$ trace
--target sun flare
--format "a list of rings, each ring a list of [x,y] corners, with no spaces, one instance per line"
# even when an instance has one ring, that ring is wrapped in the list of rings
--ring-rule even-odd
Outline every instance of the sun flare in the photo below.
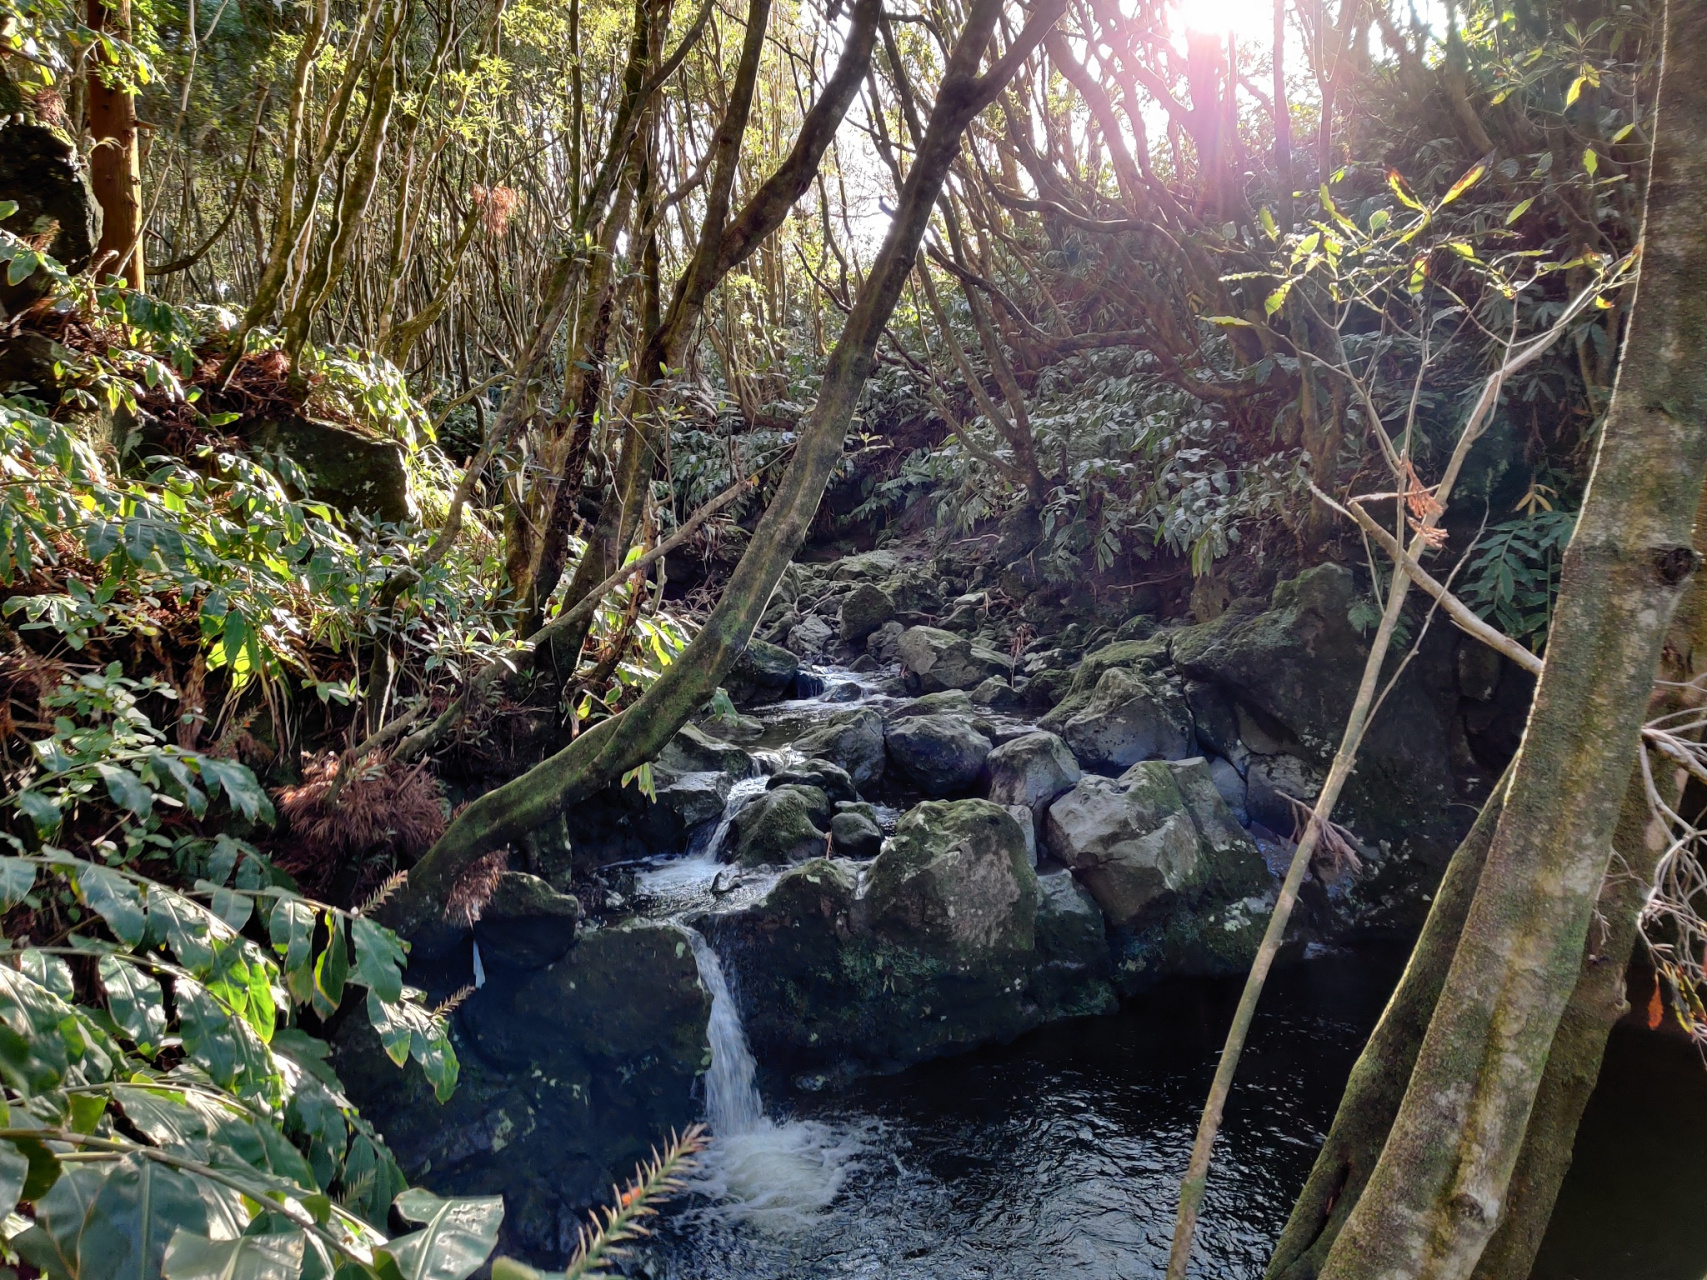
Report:
[[[1224,36],[1230,32],[1241,42],[1267,41],[1273,36],[1273,0],[1174,0],[1179,28]]]

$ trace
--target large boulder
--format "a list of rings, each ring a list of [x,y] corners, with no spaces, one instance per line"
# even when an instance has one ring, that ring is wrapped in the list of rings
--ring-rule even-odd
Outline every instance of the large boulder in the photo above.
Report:
[[[793,745],[804,757],[825,759],[846,770],[857,788],[865,792],[882,777],[887,763],[883,719],[874,708],[863,707],[835,714],[824,724],[802,736]]]
[[[811,614],[789,629],[785,645],[791,652],[802,658],[809,658],[823,653],[834,640],[835,632],[830,623],[822,616]]]
[[[1006,676],[1009,666],[997,653],[974,645],[965,637],[935,627],[915,626],[904,631],[897,642],[898,652],[910,684],[915,682],[922,692],[929,693],[952,689],[972,689],[991,676]]]
[[[791,783],[769,791],[740,810],[733,819],[735,860],[741,865],[749,867],[802,861],[825,852],[831,809],[830,801],[821,789]]]
[[[1055,729],[1085,768],[1115,771],[1150,758],[1181,759],[1191,755],[1193,732],[1189,708],[1176,684],[1165,676],[1141,674],[1120,666],[1104,670],[1084,708],[1062,719],[1057,709],[1041,723]]]
[[[1173,633],[1173,662],[1188,677],[1214,685],[1232,703],[1238,719],[1241,748],[1253,754],[1248,767],[1224,743],[1214,748],[1247,771],[1251,817],[1284,833],[1291,827],[1283,794],[1309,799],[1338,746],[1362,673],[1369,646],[1349,617],[1361,594],[1349,569],[1324,563],[1275,588],[1269,607],[1238,602],[1214,622]],[[1462,780],[1455,776],[1453,743],[1462,739],[1452,637],[1430,633],[1418,655],[1401,673],[1370,726],[1335,816],[1379,853],[1353,892],[1362,904],[1346,909],[1364,923],[1415,923],[1438,874],[1474,812],[1484,779],[1467,759]],[[1225,717],[1214,713],[1216,738],[1226,735]],[[1199,694],[1192,702],[1213,710]]]
[[[745,778],[753,772],[754,762],[749,753],[698,726],[690,724],[682,726],[658,755],[656,764],[668,770],[679,773],[708,772],[724,774],[733,779]]]
[[[1037,903],[1036,876],[1027,857],[1023,832],[1016,820],[1001,807],[980,799],[951,802],[925,802],[907,813],[868,873],[871,924],[877,934],[896,944],[932,951],[968,965],[992,953],[1028,952],[1034,947]]]
[[[348,513],[359,513],[380,521],[402,523],[412,515],[403,450],[399,443],[357,429],[297,414],[262,423],[246,429],[243,439],[254,450],[283,452],[299,465],[308,480],[309,496]]]
[[[795,784],[813,787],[825,793],[832,804],[857,800],[856,789],[848,772],[832,762],[821,759],[812,759],[785,768],[770,776],[766,789],[775,789],[785,785]]]
[[[991,752],[991,742],[966,720],[946,715],[924,715],[897,720],[887,728],[886,741],[889,757],[899,771],[924,795],[938,798],[964,793],[976,783]]]
[[[799,659],[786,649],[753,637],[725,677],[725,684],[732,699],[737,703],[748,704],[775,701],[787,696],[792,690],[800,667]]]
[[[1036,946],[1040,961],[1034,981],[1042,999],[1060,1009],[1065,1016],[1111,1012],[1118,1003],[1107,981],[1113,967],[1104,917],[1096,902],[1066,869],[1038,875],[1039,902],[1036,923]]]
[[[62,131],[5,111],[7,118],[0,126],[0,198],[18,206],[0,225],[16,235],[39,245],[46,239],[46,251],[75,275],[88,265],[101,235],[102,213],[89,182],[88,166],[74,140]],[[16,283],[0,279],[0,305],[14,314],[47,292],[49,281],[45,271],[39,269]]]
[[[583,908],[576,897],[555,891],[544,879],[524,872],[508,871],[501,875],[473,927],[474,939],[480,947],[487,972],[505,964],[520,969],[540,969],[562,958],[574,943]]]
[[[859,644],[894,617],[896,610],[895,603],[879,586],[863,581],[840,602],[839,634],[842,641],[848,644]]]
[[[883,839],[882,829],[872,817],[860,809],[848,809],[834,814],[829,825],[833,852],[838,856],[862,860],[876,857],[881,850]]]
[[[444,1195],[503,1194],[506,1207],[501,1248],[548,1261],[562,1259],[588,1206],[603,1201],[611,1184],[626,1177],[661,1134],[691,1124],[700,1110],[694,1087],[710,1056],[706,1032],[710,1002],[685,934],[673,925],[637,924],[589,932],[559,960],[541,968],[516,972],[489,970],[487,984],[466,997],[451,1016],[451,1035],[462,1065],[457,1090],[442,1106],[413,1061],[400,1071],[390,1063],[364,1016],[344,1020],[337,1034],[334,1064],[348,1092],[379,1129],[411,1178]]]
[[[835,564],[831,572],[832,579],[839,582],[860,582],[873,583],[880,582],[896,573],[900,567],[899,557],[893,552],[884,550],[876,550],[844,557]]]
[[[1268,875],[1258,850],[1227,809],[1203,760],[1183,762],[1145,761],[1133,766],[1117,780],[1088,775],[1049,808],[1044,835],[1051,854],[1078,875],[1114,926],[1130,926],[1163,913],[1180,902],[1192,903],[1209,895],[1224,900],[1245,897],[1262,889]]]
[[[1052,802],[1079,782],[1082,774],[1077,761],[1064,741],[1056,734],[1040,731],[1015,738],[993,749],[986,762],[989,778],[989,799],[996,804],[1028,806],[1041,828],[1042,816]]]

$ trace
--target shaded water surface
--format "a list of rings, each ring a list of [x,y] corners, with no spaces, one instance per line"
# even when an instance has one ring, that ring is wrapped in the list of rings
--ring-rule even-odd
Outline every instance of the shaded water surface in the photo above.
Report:
[[[756,1212],[700,1194],[670,1212],[635,1268],[663,1280],[811,1280],[834,1277],[883,1277],[887,1280],[1135,1280],[1163,1275],[1179,1176],[1238,989],[1236,982],[1180,981],[1131,1002],[1115,1015],[1046,1026],[1014,1044],[862,1082],[841,1094],[811,1094],[759,1076],[778,1133],[837,1163],[838,1195],[827,1210],[797,1214]],[[1362,950],[1314,959],[1276,973],[1255,1025],[1217,1150],[1193,1274],[1223,1280],[1257,1278],[1336,1105],[1347,1072],[1403,963],[1399,950]],[[1578,1160],[1536,1280],[1700,1280],[1707,1271],[1707,1075],[1687,1047],[1624,1034],[1615,1037],[1603,1085],[1585,1121]],[[798,1151],[779,1163],[768,1205],[787,1202]],[[724,1191],[731,1181],[714,1158],[707,1187]],[[744,1149],[741,1176],[764,1180]]]

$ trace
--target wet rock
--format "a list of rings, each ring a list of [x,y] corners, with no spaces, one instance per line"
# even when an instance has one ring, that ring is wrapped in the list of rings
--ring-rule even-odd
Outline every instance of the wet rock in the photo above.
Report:
[[[1020,709],[1024,704],[1024,699],[1005,678],[992,676],[982,682],[972,691],[971,699],[974,704],[996,711],[1010,711]]]
[[[753,759],[748,752],[696,725],[688,724],[681,728],[659,754],[656,763],[665,769],[680,773],[715,772],[737,779],[749,776],[753,770]]]
[[[880,852],[883,840],[882,831],[874,820],[861,812],[851,810],[835,813],[830,822],[830,832],[833,852],[838,856],[861,860],[873,858]]]
[[[801,861],[824,853],[831,810],[828,796],[816,787],[791,784],[769,791],[740,810],[733,820],[735,836],[735,861],[746,867]]]
[[[783,785],[796,784],[814,787],[825,793],[832,804],[857,800],[856,790],[848,772],[832,762],[821,759],[812,759],[780,771],[772,776],[767,789],[775,789]]]
[[[899,639],[906,629],[899,621],[890,621],[883,624],[866,638],[866,655],[876,664],[887,666],[899,661]]]
[[[970,718],[976,711],[969,693],[963,690],[948,690],[916,698],[890,713],[889,719],[892,723],[906,718],[930,715],[957,715]]]
[[[624,1180],[661,1134],[694,1122],[700,1109],[693,1089],[708,1060],[706,1029],[710,1003],[683,931],[669,925],[639,924],[592,931],[551,966],[513,975],[495,974],[451,1015],[452,1036],[463,1068],[455,1094],[441,1106],[413,1062],[401,1071],[389,1062],[364,1017],[344,1019],[336,1040],[334,1064],[351,1097],[378,1127],[411,1178],[442,1194],[504,1194],[506,1209],[501,1249],[550,1261],[565,1257],[587,1206],[604,1200],[612,1181]]]
[[[648,802],[641,796],[641,802],[657,812],[649,814],[648,828],[655,833],[656,847],[667,850],[684,847],[689,834],[699,826],[720,817],[731,787],[731,775],[723,772],[700,771],[678,774],[654,766],[654,799]]]
[[[824,725],[803,735],[793,746],[805,756],[827,760],[846,770],[859,790],[867,791],[882,777],[887,764],[882,717],[874,708],[862,707],[833,715]]]
[[[1026,853],[1031,866],[1035,869],[1039,862],[1038,854],[1037,819],[1032,809],[1022,804],[1003,804],[1001,807],[1020,824],[1025,838]]]
[[[1249,819],[1247,804],[1247,787],[1246,780],[1232,763],[1225,759],[1217,757],[1209,761],[1209,770],[1214,786],[1236,820],[1245,824]]]
[[[1088,775],[1050,807],[1045,824],[1045,842],[1053,857],[1075,871],[1114,926],[1128,926],[1177,904],[1211,895],[1222,898],[1243,897],[1264,885],[1267,873],[1259,854],[1216,792],[1202,759],[1180,764],[1151,760],[1137,764],[1116,780]]]
[[[1108,670],[1123,669],[1149,675],[1168,667],[1168,645],[1165,637],[1152,637],[1144,639],[1120,640],[1087,653],[1074,672],[1072,690],[1078,692],[1094,690]]]
[[[1305,761],[1289,755],[1252,755],[1247,766],[1247,794],[1246,805],[1249,818],[1279,833],[1291,832],[1298,825],[1299,815],[1292,801],[1313,804],[1326,774]]]
[[[862,582],[841,601],[839,615],[839,630],[841,641],[857,645],[895,616],[895,602],[879,587],[869,582]]]
[[[1039,731],[1020,736],[994,749],[988,757],[989,799],[998,804],[1027,806],[1036,817],[1037,826],[1041,828],[1043,814],[1054,800],[1078,783],[1082,775],[1078,763],[1064,741],[1055,734]]]
[[[1232,761],[1242,762],[1248,751],[1240,736],[1240,723],[1237,709],[1230,698],[1219,686],[1201,680],[1186,680],[1183,691],[1191,713],[1197,740],[1202,747]]]
[[[1036,921],[1036,950],[1040,961],[1033,980],[1040,999],[1059,1011],[1057,1016],[1074,1016],[1112,1012],[1119,1002],[1108,980],[1113,967],[1103,914],[1090,894],[1075,880],[1071,872],[1063,869],[1037,876],[1038,910]]]
[[[1002,808],[980,799],[949,802],[926,801],[902,817],[892,838],[868,871],[870,922],[875,933],[890,942],[943,955],[963,965],[987,959],[990,954],[1026,952],[1034,949],[1037,887],[1019,824]]]
[[[823,701],[835,703],[845,703],[858,701],[863,697],[864,691],[858,683],[851,681],[840,681],[827,688],[821,697]]]
[[[799,657],[806,658],[816,656],[828,649],[835,637],[835,633],[829,622],[821,616],[815,614],[806,617],[790,629],[784,646]]]
[[[966,720],[946,715],[925,715],[906,718],[890,724],[886,737],[889,758],[899,771],[925,796],[942,797],[963,793],[975,784],[991,751],[991,742]]]
[[[1056,668],[1043,668],[1031,675],[1024,690],[1024,704],[1027,709],[1036,712],[1047,712],[1056,706],[1068,692],[1073,677],[1070,672]]]
[[[992,651],[975,646],[966,638],[938,628],[915,625],[904,632],[898,642],[898,651],[905,670],[921,691],[927,693],[953,689],[972,689],[989,677],[1006,675],[1007,663]]]
[[[309,481],[309,496],[347,513],[359,513],[381,521],[402,523],[412,515],[402,446],[398,443],[343,426],[298,415],[257,425],[245,432],[245,442],[254,450],[283,452],[301,467]]]
[[[539,969],[560,959],[573,945],[582,911],[578,898],[555,891],[545,880],[525,872],[507,871],[499,879],[474,926],[474,935],[489,971],[502,964],[522,969]]]
[[[798,658],[788,650],[755,638],[750,640],[746,648],[736,660],[726,678],[728,691],[735,702],[748,704],[779,700],[791,691],[800,666]]]
[[[1180,759],[1191,754],[1192,728],[1189,710],[1179,690],[1165,677],[1140,675],[1121,667],[1104,671],[1085,707],[1060,723],[1058,732],[1084,767],[1096,769],[1121,769],[1148,758]],[[1059,709],[1043,722],[1054,729]]]

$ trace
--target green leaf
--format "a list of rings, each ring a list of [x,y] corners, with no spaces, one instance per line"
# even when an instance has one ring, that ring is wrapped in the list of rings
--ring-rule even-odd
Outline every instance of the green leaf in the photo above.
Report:
[[[395,1263],[404,1280],[465,1280],[483,1265],[495,1245],[503,1214],[502,1197],[444,1199],[416,1187],[397,1197],[396,1208],[408,1220],[425,1223],[420,1230],[389,1242],[384,1251]]]
[[[85,904],[102,918],[120,942],[133,947],[141,943],[147,932],[147,923],[142,896],[136,885],[119,873],[91,863],[80,863],[75,872],[76,885]]]
[[[232,1020],[201,984],[189,979],[179,978],[175,986],[175,995],[185,1052],[206,1070],[217,1085],[229,1088],[236,1083],[239,1070],[238,1053],[234,1037]]]
[[[1582,161],[1585,171],[1592,177],[1596,175],[1598,167],[1598,157],[1593,147],[1591,146],[1584,150]]]
[[[184,966],[199,974],[206,975],[213,970],[215,959],[213,944],[216,919],[199,904],[170,889],[155,884],[150,890],[148,917],[150,929],[156,939],[165,943]],[[219,922],[219,928],[224,929],[223,922]]]
[[[215,1241],[180,1229],[172,1237],[164,1255],[163,1274],[166,1280],[294,1280],[301,1273],[307,1236],[300,1228],[283,1234],[245,1236],[239,1239]]]
[[[1532,207],[1535,201],[1535,197],[1529,197],[1518,203],[1507,215],[1504,221],[1507,226],[1514,224]]]
[[[1283,305],[1294,281],[1289,279],[1284,282],[1265,299],[1264,307],[1266,315],[1273,316]]]
[[[187,1176],[155,1160],[134,1153],[122,1159],[104,1183],[89,1210],[79,1246],[79,1280],[151,1280],[159,1275],[167,1242],[179,1229],[199,1233],[207,1230],[206,1211],[195,1185]]]
[[[99,964],[100,975],[107,994],[109,1010],[118,1026],[143,1053],[151,1055],[163,1042],[166,1026],[166,1019],[162,991],[156,980],[136,967],[110,956],[103,956]]]
[[[34,886],[36,866],[25,859],[16,857],[0,857],[0,911],[8,910],[22,901]]]
[[[75,986],[70,968],[64,959],[35,949],[25,950],[20,959],[20,966],[23,972],[36,983],[68,1003],[74,1002],[76,995]]]
[[[283,956],[286,986],[293,1000],[299,1004],[308,1003],[313,997],[312,943],[318,915],[308,904],[293,896],[284,896],[277,901],[269,922],[269,933],[275,951]]]
[[[80,1280],[80,1248],[86,1221],[111,1167],[99,1169],[83,1166],[68,1166],[47,1191],[34,1199],[35,1226],[13,1238],[12,1245],[22,1257],[54,1280]]]
[[[0,964],[0,1080],[25,1097],[55,1089],[65,1080],[73,1062],[80,1060],[85,1043],[77,1031],[77,1017],[69,1005],[21,973]]]
[[[316,1013],[323,1018],[331,1017],[341,1005],[345,983],[349,972],[349,957],[341,916],[327,911],[325,918],[329,931],[329,939],[327,945],[315,962],[313,987],[311,1002]]]
[[[356,955],[355,979],[389,1004],[402,1000],[402,970],[406,962],[406,953],[395,934],[363,916],[352,916],[349,920],[349,928]]]
[[[243,816],[253,821],[271,822],[274,816],[271,803],[251,770],[238,762],[199,756],[200,772],[213,791],[223,789],[229,804]]]
[[[35,791],[26,789],[18,792],[14,798],[14,804],[32,820],[39,835],[49,839],[58,831],[62,820],[61,808],[54,799]]]
[[[111,799],[123,808],[141,817],[147,817],[152,813],[155,796],[154,791],[132,772],[126,769],[106,763],[97,763],[94,768],[104,782]]]
[[[0,1219],[12,1213],[20,1199],[30,1171],[30,1160],[13,1142],[0,1140]]]

